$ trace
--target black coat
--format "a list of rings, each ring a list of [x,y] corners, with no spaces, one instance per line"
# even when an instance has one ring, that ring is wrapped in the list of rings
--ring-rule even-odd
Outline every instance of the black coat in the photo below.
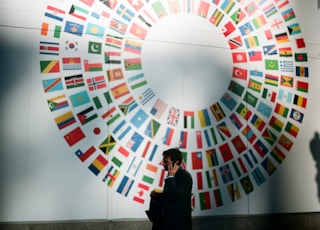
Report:
[[[191,210],[191,200],[192,186],[193,182],[190,173],[180,167],[173,178],[166,178],[165,181],[164,190],[162,198],[162,215],[164,219],[165,225],[165,230],[188,230],[192,229]]]

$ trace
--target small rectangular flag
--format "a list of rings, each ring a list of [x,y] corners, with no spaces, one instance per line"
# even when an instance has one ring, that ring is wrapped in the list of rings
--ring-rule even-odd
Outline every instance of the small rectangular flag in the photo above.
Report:
[[[107,164],[108,162],[108,160],[104,158],[100,153],[96,158],[88,167],[95,175],[98,175],[103,169]]]
[[[85,104],[90,102],[90,98],[87,92],[88,91],[82,91],[78,92],[69,96],[71,101],[71,103],[73,107],[77,107]]]
[[[111,91],[115,99],[117,99],[128,94],[129,93],[129,89],[125,82],[121,83],[120,84],[115,86],[111,88]]]
[[[65,135],[64,134],[64,138],[70,147],[71,147],[82,140],[83,139],[85,138],[85,134],[83,132],[80,127],[77,127],[71,131]]]
[[[39,53],[45,55],[59,55],[59,49],[60,51],[59,44],[58,42],[50,42],[40,41],[39,48]]]
[[[106,88],[107,86],[104,76],[105,75],[101,75],[99,76],[98,76],[90,78],[87,79],[87,83],[88,85],[89,91],[97,90],[99,89]]]
[[[70,111],[67,112],[55,118],[55,121],[59,129],[60,130],[66,127],[75,123],[76,123],[76,121],[74,117],[72,112]]]
[[[49,4],[46,8],[45,16],[52,19],[62,22],[64,18],[65,12],[65,11],[58,8],[54,7],[50,5]]]
[[[67,76],[65,78],[65,84],[67,89],[70,89],[84,86],[85,85],[84,81],[83,76],[82,74],[77,74],[79,75]]]
[[[202,156],[202,152],[193,152],[191,153],[192,157],[191,155],[192,159],[192,169],[202,169],[203,167]]]
[[[47,102],[51,112],[64,108],[68,107],[69,105],[65,94],[64,94],[48,99]]]
[[[306,108],[307,104],[307,98],[304,97],[296,94],[294,95],[293,104],[294,104],[303,108]]]
[[[63,90],[63,86],[61,78],[52,78],[50,79],[42,80],[42,82],[43,88],[45,93],[57,91]]]
[[[41,73],[56,73],[60,72],[60,69],[59,60],[42,60],[44,61],[40,61],[40,69]]]
[[[84,27],[84,25],[77,23],[69,21],[66,21],[65,28],[64,27],[64,32],[68,33],[81,37],[83,33]]]

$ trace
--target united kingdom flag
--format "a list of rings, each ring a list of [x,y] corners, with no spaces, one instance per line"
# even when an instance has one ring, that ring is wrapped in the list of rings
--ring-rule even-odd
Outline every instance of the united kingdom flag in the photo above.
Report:
[[[179,118],[181,113],[179,109],[172,107],[171,107],[168,114],[167,119],[167,124],[174,126],[176,126],[178,124]]]

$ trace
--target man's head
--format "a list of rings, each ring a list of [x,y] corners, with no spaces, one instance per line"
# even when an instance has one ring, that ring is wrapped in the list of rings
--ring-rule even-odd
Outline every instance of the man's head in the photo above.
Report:
[[[172,149],[165,150],[162,155],[163,155],[163,159],[162,162],[161,162],[167,172],[168,169],[168,165],[174,165],[176,163],[177,165],[181,165],[182,159],[182,154],[178,148],[170,148]]]

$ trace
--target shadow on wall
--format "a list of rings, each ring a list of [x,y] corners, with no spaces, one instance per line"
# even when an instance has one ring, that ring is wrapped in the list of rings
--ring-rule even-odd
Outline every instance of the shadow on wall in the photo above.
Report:
[[[314,135],[314,136],[310,142],[310,150],[316,165],[317,174],[316,175],[315,180],[317,184],[318,194],[318,199],[320,203],[320,143],[319,132],[315,132]]]

